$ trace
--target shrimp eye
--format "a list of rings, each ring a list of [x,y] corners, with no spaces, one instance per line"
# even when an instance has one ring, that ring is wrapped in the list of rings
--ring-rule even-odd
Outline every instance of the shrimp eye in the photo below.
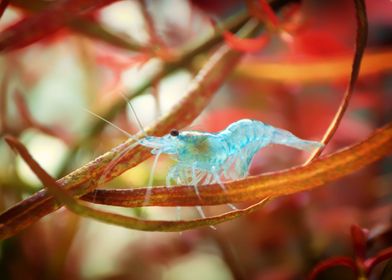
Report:
[[[173,136],[178,136],[179,135],[179,131],[175,129],[174,129],[170,131],[170,135]]]

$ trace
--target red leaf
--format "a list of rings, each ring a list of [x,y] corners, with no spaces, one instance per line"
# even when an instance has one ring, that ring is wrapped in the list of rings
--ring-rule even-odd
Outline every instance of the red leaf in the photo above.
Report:
[[[392,258],[392,247],[388,247],[390,248],[387,248],[378,253],[376,256],[365,261],[365,266],[367,270],[367,275],[370,275],[371,272],[376,265],[385,260],[390,259]]]
[[[15,50],[29,45],[61,29],[65,24],[73,19],[73,18],[89,14],[100,8],[118,0],[100,0],[96,1],[92,0],[66,0],[57,2],[38,14],[27,17],[12,25],[3,31],[0,36],[0,52]]]
[[[262,49],[267,43],[269,39],[270,38],[266,36],[262,36],[255,38],[240,38],[233,34],[233,33],[227,31],[223,31],[223,36],[226,42],[229,46],[231,48],[238,51],[245,52],[256,52]]]
[[[275,13],[272,9],[268,2],[265,0],[259,0],[259,3],[262,9],[263,13],[264,13],[268,20],[272,25],[272,26],[276,27],[279,25],[279,21],[278,18]]]
[[[293,52],[297,54],[299,53],[311,56],[320,56],[320,57],[341,55],[348,52],[349,48],[334,34],[330,31],[325,29],[319,28],[317,30],[309,28],[304,30],[296,35],[292,44]]]
[[[323,271],[332,267],[337,266],[344,266],[350,268],[356,275],[357,273],[357,269],[355,264],[353,260],[347,257],[335,257],[337,258],[332,258],[322,262],[317,265],[312,271],[309,277],[308,276],[308,280],[312,280],[316,279],[317,275]]]
[[[241,3],[241,1],[237,0],[214,1],[209,0],[191,0],[190,3],[195,7],[196,7],[204,12],[208,14],[215,14],[213,15],[224,14],[228,12],[228,11],[236,9]]]
[[[356,225],[352,225],[351,228],[351,233],[354,251],[355,255],[359,260],[359,261],[363,261],[365,259],[366,249],[366,244],[368,232],[368,230],[360,228],[360,227]]]

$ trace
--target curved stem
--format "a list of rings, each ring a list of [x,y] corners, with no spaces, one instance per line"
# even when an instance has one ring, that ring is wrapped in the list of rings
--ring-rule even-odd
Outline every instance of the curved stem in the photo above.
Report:
[[[311,273],[308,278],[308,280],[312,280],[316,279],[317,275],[323,271],[336,266],[342,266],[350,268],[356,275],[358,274],[356,266],[353,260],[347,257],[335,257],[337,258],[332,258],[327,260],[320,263],[315,267]]]
[[[353,61],[351,74],[349,84],[339,107],[339,108],[330,124],[321,141],[324,145],[323,147],[317,148],[306,162],[305,165],[317,158],[320,155],[335,133],[348,106],[355,87],[356,82],[358,78],[360,68],[362,59],[365,49],[367,41],[368,33],[368,26],[365,3],[364,0],[354,0],[355,5],[357,25],[356,44],[355,52]]]

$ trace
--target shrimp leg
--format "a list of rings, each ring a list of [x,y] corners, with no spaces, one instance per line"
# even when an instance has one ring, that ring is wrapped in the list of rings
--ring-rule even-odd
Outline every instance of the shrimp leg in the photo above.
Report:
[[[169,171],[166,177],[166,188],[169,188],[171,184],[172,179],[175,177],[177,177],[177,181],[176,179],[177,185],[179,182],[178,171],[177,166],[173,166]],[[177,206],[176,209],[176,218],[177,220],[181,220],[181,207]]]
[[[220,179],[220,178],[216,170],[215,169],[214,167],[212,170],[212,174],[216,183],[218,183],[221,188],[224,192],[227,192],[227,189],[226,188]],[[233,210],[237,210],[237,207],[230,203],[226,204]]]
[[[156,154],[151,170],[148,182],[148,185],[144,201],[143,205],[144,205],[149,202],[150,197],[152,188],[153,179],[157,164],[159,157],[161,154],[160,152]]]
[[[194,165],[192,167],[192,184],[194,188],[196,194],[201,201],[200,193],[199,192],[198,185],[197,185],[199,180],[197,178],[196,173],[196,169]],[[198,212],[202,218],[206,218],[206,216],[201,206],[196,206],[196,208]]]
[[[282,129],[269,127],[273,129],[271,138],[270,143],[280,144],[307,151],[311,151],[323,145],[322,143],[315,141],[304,140],[297,137],[295,135],[288,131]]]

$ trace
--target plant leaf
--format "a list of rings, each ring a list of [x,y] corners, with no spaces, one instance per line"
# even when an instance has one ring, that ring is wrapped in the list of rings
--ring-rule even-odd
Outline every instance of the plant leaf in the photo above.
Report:
[[[371,275],[370,274],[375,267],[375,266],[384,261],[392,258],[392,247],[390,247],[382,250],[375,256],[366,260],[365,262],[365,266],[367,270],[367,275]]]
[[[308,280],[312,280],[316,279],[317,275],[323,271],[332,267],[339,266],[344,266],[350,268],[355,274],[356,275],[357,274],[357,270],[356,266],[354,262],[351,258],[345,257],[338,257],[334,258],[328,259],[318,264],[312,271],[308,278]]]
[[[357,261],[362,263],[365,259],[366,255],[366,244],[368,236],[368,231],[369,230],[360,228],[358,225],[352,225],[351,228],[351,235],[352,243],[354,251],[355,259],[356,257]]]
[[[265,47],[269,40],[269,36],[265,35],[254,38],[241,38],[230,32],[224,30],[223,35],[226,43],[234,50],[240,51],[243,52],[255,52],[259,51],[264,47]]]
[[[85,35],[91,38],[100,40],[106,43],[122,48],[129,50],[136,51],[141,51],[141,46],[135,42],[129,40],[125,38],[119,36],[111,32],[105,28],[94,19],[94,17],[85,16],[83,17],[77,17],[73,18],[70,22],[65,22],[72,30],[76,31]],[[13,0],[12,5],[23,9],[32,12],[38,13],[42,10],[46,9],[50,4],[46,2],[40,1],[32,1],[34,2],[19,0]]]
[[[41,12],[24,18],[21,20],[5,29],[0,35],[0,52],[12,51],[29,45],[57,31],[66,25],[67,23],[80,16],[87,15],[95,10],[118,0],[102,0],[98,1],[90,0],[67,0],[63,1],[57,1]]]
[[[277,16],[273,10],[272,9],[267,0],[260,0],[258,1],[262,9],[262,12],[265,14],[266,18],[270,24],[274,27],[278,27],[279,25],[279,20]]]

